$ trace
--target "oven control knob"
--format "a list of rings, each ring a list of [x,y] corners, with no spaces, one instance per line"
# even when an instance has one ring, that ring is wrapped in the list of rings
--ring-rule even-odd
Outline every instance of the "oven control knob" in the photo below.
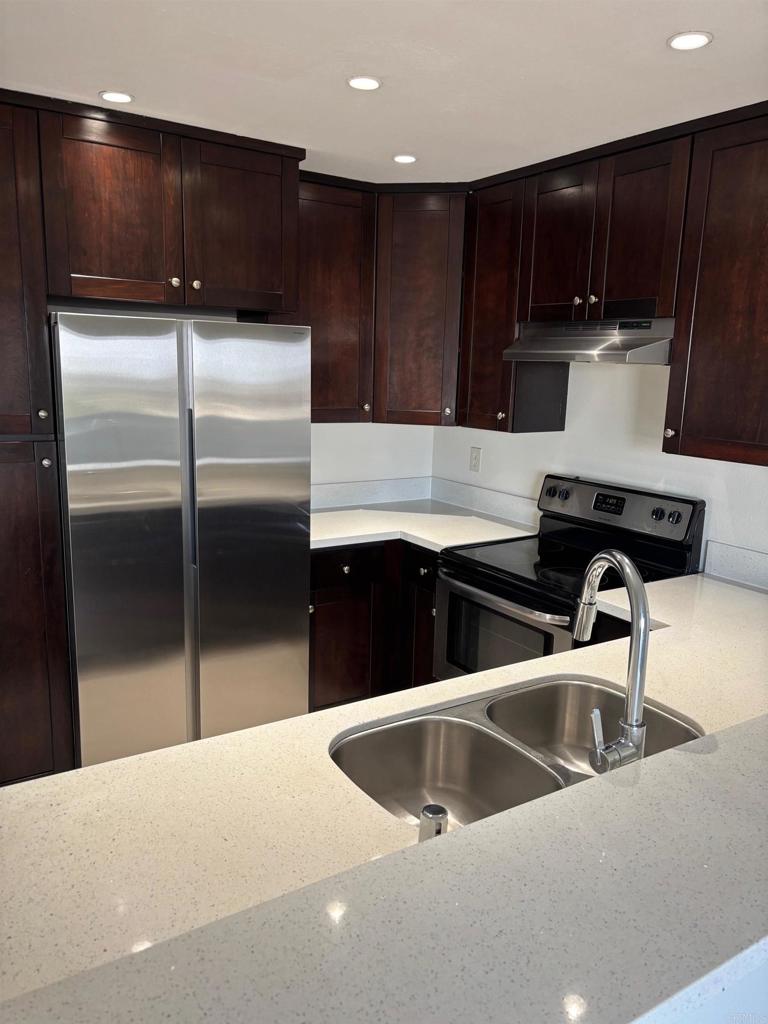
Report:
[[[559,492],[558,496],[562,501],[566,501],[570,496],[570,491],[566,488],[561,488]]]
[[[558,490],[556,486],[552,485],[547,487],[545,493],[547,497],[552,498],[557,497]]]
[[[659,522],[665,519],[666,515],[666,510],[662,507],[658,506],[652,509],[651,516],[653,520]]]
[[[682,520],[682,512],[675,510],[669,513],[667,518],[669,522],[673,525],[678,525]]]

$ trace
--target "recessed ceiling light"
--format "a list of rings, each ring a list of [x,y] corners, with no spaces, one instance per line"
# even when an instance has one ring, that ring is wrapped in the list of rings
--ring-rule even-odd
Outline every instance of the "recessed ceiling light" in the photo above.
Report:
[[[365,91],[371,91],[379,89],[381,85],[381,82],[375,78],[367,76],[355,76],[348,79],[348,85],[355,89]]]
[[[112,90],[104,90],[99,92],[100,98],[107,102],[113,103],[124,104],[131,103],[133,100],[133,96],[124,92]]]
[[[713,36],[711,33],[702,31],[685,31],[672,36],[666,41],[671,48],[678,50],[691,50],[701,48],[712,42]]]
[[[416,156],[408,154],[399,154],[392,157],[395,162],[401,164],[410,164],[416,162]]]

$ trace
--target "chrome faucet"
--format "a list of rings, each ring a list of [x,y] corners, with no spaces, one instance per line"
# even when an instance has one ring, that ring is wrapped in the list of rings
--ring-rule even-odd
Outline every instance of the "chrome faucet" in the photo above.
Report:
[[[620,551],[610,549],[601,552],[592,559],[585,572],[573,630],[574,639],[581,641],[590,640],[597,611],[597,595],[600,581],[606,569],[613,568],[621,575],[629,595],[631,622],[630,648],[626,688],[625,712],[620,722],[620,738],[605,744],[600,710],[596,707],[591,713],[592,727],[595,746],[590,757],[593,768],[600,774],[644,757],[645,727],[643,719],[646,668],[650,626],[650,619],[646,591],[640,574],[633,562]]]

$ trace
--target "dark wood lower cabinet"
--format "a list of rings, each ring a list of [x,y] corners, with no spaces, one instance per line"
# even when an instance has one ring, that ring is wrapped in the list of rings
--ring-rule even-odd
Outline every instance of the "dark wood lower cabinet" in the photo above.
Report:
[[[435,591],[437,567],[437,554],[414,545],[404,545],[402,582],[403,586],[403,596],[400,627],[403,640],[402,681],[404,687],[420,685],[434,681],[433,666]]]
[[[67,656],[63,572],[55,444],[48,442],[0,442],[0,784],[75,767],[72,702]]]
[[[432,681],[433,612],[436,554],[395,540],[384,544],[362,545],[316,550],[312,555],[310,655],[310,708],[314,710],[394,691]]]

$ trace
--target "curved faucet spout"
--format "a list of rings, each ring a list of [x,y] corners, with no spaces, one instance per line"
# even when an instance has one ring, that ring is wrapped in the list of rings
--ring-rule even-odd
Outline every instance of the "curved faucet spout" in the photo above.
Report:
[[[640,574],[632,560],[618,550],[608,549],[597,554],[588,565],[584,577],[573,630],[574,638],[581,641],[590,639],[597,611],[597,597],[600,581],[606,569],[613,568],[621,575],[629,595],[631,622],[630,648],[626,686],[625,714],[621,724],[622,734],[619,740],[607,745],[596,742],[596,758],[598,770],[603,771],[643,756],[645,732],[643,717],[646,671],[650,628],[650,618],[646,591]],[[618,759],[607,755],[617,753]]]

